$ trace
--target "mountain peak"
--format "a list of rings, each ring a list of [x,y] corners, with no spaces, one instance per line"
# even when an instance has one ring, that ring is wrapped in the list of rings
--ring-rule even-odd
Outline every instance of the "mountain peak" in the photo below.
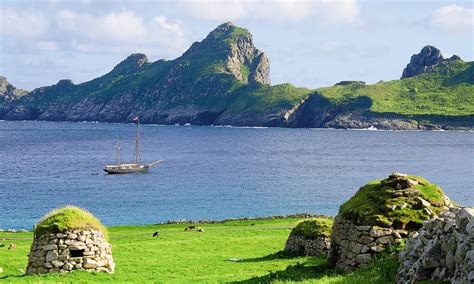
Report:
[[[135,53],[130,55],[125,59],[115,66],[112,72],[115,74],[130,74],[135,72],[139,69],[144,65],[148,63],[148,59],[146,55],[144,54],[139,53]]]
[[[214,70],[219,70],[223,73],[231,74],[237,78],[241,83],[256,82],[263,84],[270,84],[269,75],[269,61],[265,54],[254,46],[252,34],[246,29],[236,26],[231,21],[217,26],[203,41],[193,43],[191,47],[185,52],[181,58],[187,60],[192,59],[201,61],[205,59],[210,59],[204,63],[212,65]]]
[[[215,28],[213,31],[227,31],[231,29],[236,28],[236,27],[233,23],[229,21],[229,22],[224,23]]]
[[[3,101],[10,101],[22,96],[26,94],[28,92],[27,91],[20,89],[18,89],[14,86],[8,82],[6,77],[0,76],[0,102]]]
[[[458,60],[462,59],[459,56],[455,55],[448,59],[445,59],[439,49],[430,45],[426,45],[428,46],[423,47],[419,53],[412,55],[409,63],[403,71],[401,79],[406,78],[413,77],[432,69],[432,67],[440,62]]]

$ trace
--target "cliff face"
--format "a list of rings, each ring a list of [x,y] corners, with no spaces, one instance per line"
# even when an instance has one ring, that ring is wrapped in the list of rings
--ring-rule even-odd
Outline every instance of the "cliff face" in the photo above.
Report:
[[[423,47],[419,53],[412,55],[411,59],[409,63],[403,71],[401,79],[413,77],[428,71],[432,69],[435,65],[441,62],[457,60],[461,59],[459,56],[455,55],[448,59],[444,58],[440,50],[433,46],[428,45],[428,46]]]
[[[0,103],[5,102],[9,102],[13,100],[17,99],[27,93],[27,91],[21,89],[17,89],[16,87],[9,83],[5,77],[1,76],[0,77]]]
[[[7,119],[27,119],[80,121],[85,120],[119,122],[129,121],[139,114],[144,123],[180,123],[211,124],[231,104],[237,90],[250,84],[257,86],[270,84],[269,75],[269,62],[265,54],[254,46],[252,35],[246,30],[235,26],[231,23],[226,23],[219,26],[202,41],[194,43],[181,57],[171,61],[160,60],[152,63],[142,54],[132,54],[119,64],[109,73],[91,81],[76,85],[69,80],[62,80],[55,85],[35,89],[26,96],[5,106],[3,117]]]
[[[457,55],[445,60],[439,50],[432,46],[426,46],[417,54],[413,55],[403,74],[402,79],[368,85],[361,81],[342,81],[332,86],[312,90],[287,84],[271,86],[269,75],[270,70],[268,57],[254,46],[252,35],[245,29],[226,22],[215,29],[200,42],[193,43],[189,49],[175,60],[150,62],[144,54],[132,54],[106,74],[87,82],[76,85],[71,80],[61,80],[55,85],[38,88],[25,95],[0,79],[0,119],[15,120],[30,120],[128,122],[138,115],[143,123],[178,124],[254,126],[345,128],[409,129],[465,129],[474,127],[474,62],[463,62]]]

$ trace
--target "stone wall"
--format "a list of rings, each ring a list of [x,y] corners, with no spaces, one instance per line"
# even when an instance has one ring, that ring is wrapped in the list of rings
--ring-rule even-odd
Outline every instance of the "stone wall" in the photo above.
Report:
[[[408,240],[404,249],[399,256],[400,266],[397,277],[397,283],[413,283],[422,280],[438,280],[447,281],[451,283],[474,283],[474,208],[450,208],[450,211],[441,213],[438,217],[428,220],[419,231],[414,233]]]
[[[284,250],[285,251],[292,254],[297,255],[304,256],[302,255],[311,256],[326,256],[329,250],[330,246],[330,238],[326,237],[307,238],[303,236],[292,233],[287,240]]]
[[[74,230],[62,233],[52,234],[46,234],[34,239],[30,252],[28,265],[26,270],[26,274],[37,274],[53,272],[68,272],[74,270],[92,270],[113,273],[115,268],[115,264],[112,257],[111,246],[106,240],[101,232],[96,230]]]
[[[407,236],[408,232],[404,230],[398,230],[391,228],[383,228],[376,226],[366,226],[353,224],[353,221],[337,216],[334,221],[331,237],[331,247],[328,256],[328,261],[332,264],[346,271],[348,271],[359,266],[367,264],[374,258],[375,254],[380,253],[390,246],[400,243],[402,238]]]

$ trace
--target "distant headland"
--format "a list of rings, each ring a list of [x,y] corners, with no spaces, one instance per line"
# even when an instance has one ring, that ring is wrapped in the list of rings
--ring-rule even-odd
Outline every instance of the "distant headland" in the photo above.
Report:
[[[93,80],[76,85],[70,80],[61,80],[55,85],[35,89],[29,92],[17,89],[7,82],[6,78],[0,76],[0,119],[11,120],[130,122],[134,117],[140,116],[142,123],[251,126],[360,129],[369,128],[400,130],[466,130],[474,128],[474,62],[466,62],[456,55],[445,59],[438,48],[431,46],[424,46],[419,53],[412,56],[400,79],[368,85],[361,81],[342,81],[332,86],[315,89],[299,88],[290,84],[270,85],[270,64],[266,54],[254,47],[252,33],[229,22],[216,27],[203,41],[193,43],[187,51],[174,60],[160,60],[150,63],[144,54],[131,54],[108,73]],[[316,75],[324,69],[309,70]]]

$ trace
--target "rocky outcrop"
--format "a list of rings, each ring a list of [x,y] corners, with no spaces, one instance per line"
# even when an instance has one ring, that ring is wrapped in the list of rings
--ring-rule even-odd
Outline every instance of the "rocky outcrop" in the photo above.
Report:
[[[442,212],[439,216],[427,221],[419,231],[413,233],[407,241],[405,248],[399,255],[400,267],[397,276],[397,283],[415,283],[425,280],[440,280],[444,282],[457,283],[474,283],[474,208],[451,208],[449,212]]]
[[[26,94],[28,92],[26,91],[21,89],[17,89],[16,87],[9,83],[5,77],[1,76],[0,77],[0,105],[2,102],[9,102],[22,96]]]
[[[263,84],[270,84],[269,72],[270,70],[268,59],[264,53],[259,50],[254,46],[252,34],[244,29],[237,27],[230,21],[219,26],[214,30],[200,43],[194,47],[194,51],[200,48],[209,48],[209,46],[216,46],[221,47],[220,41],[224,35],[230,35],[228,42],[230,44],[223,49],[226,54],[225,71],[235,76],[240,81],[243,83],[247,83],[250,81],[257,82]]]
[[[421,49],[420,53],[412,55],[411,59],[409,63],[403,71],[401,78],[402,79],[416,76],[430,70],[437,64],[444,61],[449,61],[458,60],[462,59],[459,56],[455,55],[448,59],[444,58],[440,50],[433,46],[428,45]]]
[[[63,273],[75,270],[82,270],[99,271],[113,273],[115,269],[115,265],[112,255],[111,246],[106,240],[101,231],[95,230],[73,230],[54,234],[45,234],[39,237],[35,237],[30,251],[28,265],[26,271],[26,275],[58,272]]]
[[[420,223],[441,212],[447,210],[453,205],[440,189],[421,178],[393,172],[387,179],[372,182],[363,187],[348,201],[342,205],[339,212],[334,221],[331,236],[331,246],[328,256],[329,263],[343,270],[348,271],[371,262],[378,254],[393,246],[397,246],[408,237],[409,233],[417,230],[421,227]],[[434,196],[438,197],[435,199],[429,199]]]
[[[346,81],[341,81],[335,84],[335,86],[343,86],[355,84],[356,85],[365,85],[367,84],[363,81],[358,81],[344,80]]]
[[[329,121],[324,125],[329,128],[344,129],[366,129],[389,130],[414,130],[423,129],[419,122],[413,119],[382,118],[378,117],[370,117],[362,115],[357,113],[349,112],[344,112],[336,115]],[[441,129],[441,125],[437,128]]]

